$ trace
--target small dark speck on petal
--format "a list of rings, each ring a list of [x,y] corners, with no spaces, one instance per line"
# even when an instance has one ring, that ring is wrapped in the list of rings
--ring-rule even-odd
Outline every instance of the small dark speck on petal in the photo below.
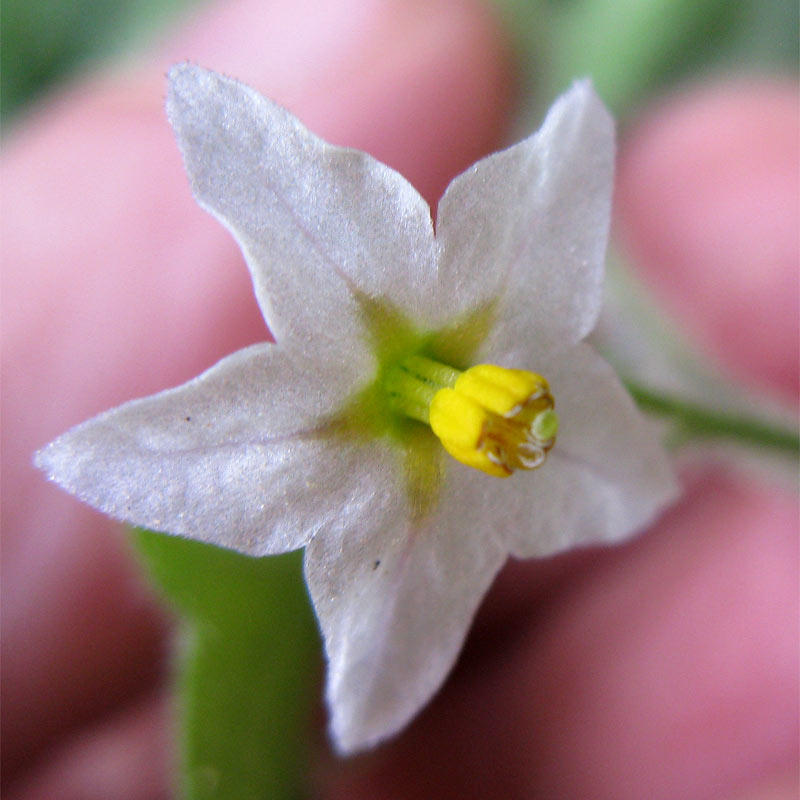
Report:
[[[380,560],[376,560],[374,563],[373,568],[373,570],[377,569],[380,565]]]
[[[192,417],[189,416],[185,417],[185,421],[189,422],[190,420],[191,422],[191,418]]]

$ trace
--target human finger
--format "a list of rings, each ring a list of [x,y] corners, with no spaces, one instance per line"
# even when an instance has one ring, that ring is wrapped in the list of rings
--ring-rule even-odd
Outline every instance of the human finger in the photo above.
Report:
[[[701,346],[745,382],[759,385],[794,401],[800,386],[799,342],[797,324],[800,301],[800,248],[796,231],[800,208],[800,178],[796,167],[800,153],[800,116],[797,111],[797,85],[788,79],[748,80],[702,85],[657,103],[624,137],[617,190],[618,229],[637,266],[656,289],[661,300]]]

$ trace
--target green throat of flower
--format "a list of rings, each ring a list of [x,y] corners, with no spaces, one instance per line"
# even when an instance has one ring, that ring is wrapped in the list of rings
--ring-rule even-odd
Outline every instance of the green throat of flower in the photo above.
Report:
[[[449,454],[461,462],[495,477],[508,477],[517,469],[532,470],[542,465],[555,442],[558,420],[547,381],[540,375],[526,371],[485,364],[461,371],[421,355],[411,355],[388,370],[382,383],[390,406],[398,413],[428,425]]]
[[[392,437],[405,451],[406,483],[416,515],[423,516],[433,508],[440,486],[440,462],[441,448],[463,463],[494,477],[508,477],[517,469],[531,470],[542,465],[555,442],[558,421],[548,383],[542,376],[526,371],[490,365],[469,366],[493,325],[496,303],[492,300],[435,331],[422,331],[395,306],[383,298],[373,298],[351,287],[378,364],[375,379],[331,422],[330,431]]]

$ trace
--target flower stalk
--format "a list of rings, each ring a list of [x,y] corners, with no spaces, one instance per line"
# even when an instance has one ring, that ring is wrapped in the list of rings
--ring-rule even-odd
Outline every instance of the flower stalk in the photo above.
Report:
[[[795,458],[800,457],[800,433],[747,415],[722,412],[696,404],[671,395],[659,393],[634,382],[625,381],[627,388],[642,411],[672,420],[677,425],[680,432],[686,439],[719,439],[733,441],[744,445],[770,449]]]

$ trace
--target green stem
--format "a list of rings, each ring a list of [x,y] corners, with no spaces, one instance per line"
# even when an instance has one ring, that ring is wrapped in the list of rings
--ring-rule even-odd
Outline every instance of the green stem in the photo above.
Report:
[[[626,382],[627,388],[641,409],[647,412],[674,420],[690,438],[713,438],[733,440],[748,445],[755,445],[776,450],[797,457],[800,453],[800,436],[797,431],[780,427],[749,416],[716,411],[669,395],[658,393],[633,382]]]
[[[299,551],[267,558],[255,558],[192,540],[134,529],[132,539],[155,581],[184,617],[175,674],[178,697],[180,776],[179,796],[187,800],[255,799],[290,800],[306,796],[310,752],[307,729],[314,701],[319,645],[317,628],[302,577],[302,556]]]

